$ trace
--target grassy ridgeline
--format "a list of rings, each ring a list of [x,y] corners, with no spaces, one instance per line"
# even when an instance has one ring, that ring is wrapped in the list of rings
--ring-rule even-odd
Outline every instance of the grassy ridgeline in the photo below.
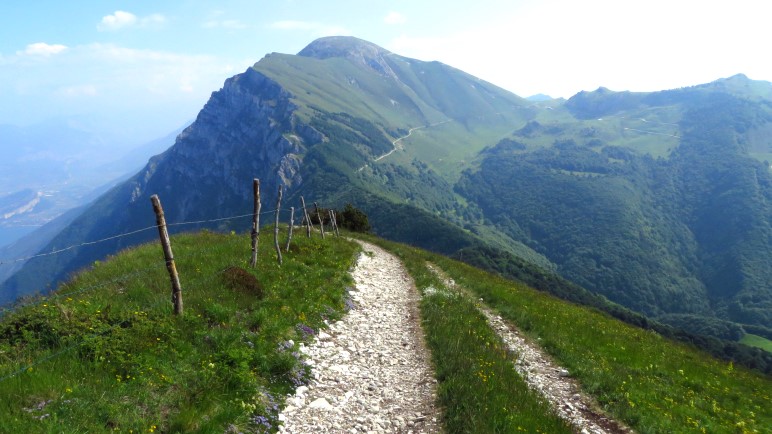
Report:
[[[575,377],[581,382],[584,390],[593,395],[607,412],[642,433],[687,432],[730,433],[768,432],[772,424],[772,378],[720,361],[695,348],[663,338],[656,333],[626,324],[596,310],[575,305],[515,282],[498,277],[445,257],[402,245],[373,239],[399,256],[406,264],[421,290],[442,285],[426,269],[426,260],[438,265],[458,284],[468,289],[535,340]],[[506,401],[506,384],[497,386],[498,391],[489,393],[490,386],[480,383],[474,390],[458,380],[483,372],[493,372],[494,368],[483,366],[496,356],[470,357],[480,351],[496,352],[500,344],[481,329],[479,314],[463,307],[474,302],[459,297],[443,299],[441,307],[447,315],[435,315],[437,297],[426,297],[422,306],[429,338],[438,368],[441,400],[448,409],[458,408],[471,416],[465,420],[450,412],[447,416],[449,426],[460,427],[452,432],[515,432],[524,425],[525,417],[512,418],[517,402],[506,408],[492,406]],[[475,329],[478,336],[458,337],[457,318],[449,318],[451,313],[463,316],[469,328],[466,334]],[[450,345],[465,351],[447,351],[442,348]],[[477,405],[477,413],[468,410]]]
[[[275,431],[280,401],[309,373],[297,354],[297,342],[305,340],[328,319],[336,319],[344,312],[349,270],[358,247],[344,240],[297,237],[281,268],[277,267],[269,229],[262,238],[257,270],[248,270],[249,237],[206,233],[172,237],[183,288],[185,311],[184,317],[172,316],[168,280],[158,244],[140,246],[94,266],[51,296],[35,300],[0,319],[0,432],[222,432],[231,428],[247,432]],[[454,261],[406,246],[369,238],[400,255],[424,295],[421,305],[424,327],[435,365],[443,420],[447,432],[570,432],[570,428],[550,412],[541,398],[529,390],[511,366],[511,358],[475,308],[476,299],[451,294],[426,267],[426,261],[433,262],[540,343],[613,415],[640,432],[762,432],[772,425],[771,379],[718,361],[701,352],[623,323],[591,309],[580,307]]]
[[[250,243],[248,236],[206,233],[174,236],[172,242],[183,288],[184,317],[172,316],[169,282],[159,244],[139,246],[94,266],[48,297],[39,299],[6,315],[0,322],[0,432],[225,432],[231,425],[238,430],[254,431],[276,426],[277,406],[285,394],[304,381],[308,373],[297,352],[298,341],[308,340],[326,319],[338,318],[345,309],[346,287],[352,283],[348,272],[359,246],[336,238],[327,239],[296,237],[281,269],[277,266],[270,231],[264,230],[256,270],[249,269]]]

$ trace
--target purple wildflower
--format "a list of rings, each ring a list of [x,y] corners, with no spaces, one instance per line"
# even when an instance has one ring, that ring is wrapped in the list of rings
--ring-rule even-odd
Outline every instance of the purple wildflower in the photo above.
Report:
[[[307,338],[315,336],[315,331],[310,327],[306,325],[301,323],[296,326],[297,330],[300,332],[301,336],[302,339],[306,340]]]

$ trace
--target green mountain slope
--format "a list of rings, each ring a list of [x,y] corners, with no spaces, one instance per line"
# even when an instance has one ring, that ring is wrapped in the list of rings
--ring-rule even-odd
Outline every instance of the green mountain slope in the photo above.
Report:
[[[549,277],[552,271],[612,300],[667,322],[725,338],[738,339],[746,332],[772,337],[771,196],[770,166],[761,162],[772,152],[772,84],[736,76],[705,85],[652,93],[614,92],[603,88],[578,94],[568,100],[528,101],[447,65],[406,58],[354,37],[335,37],[316,40],[297,55],[271,53],[242,74],[229,78],[167,152],[155,158],[138,175],[106,194],[46,247],[47,251],[145,228],[153,224],[148,197],[160,193],[170,222],[220,221],[174,227],[178,230],[207,227],[229,230],[239,223],[228,218],[250,212],[251,178],[262,179],[264,209],[271,209],[279,185],[285,188],[285,205],[298,207],[300,196],[328,207],[353,203],[370,215],[374,232],[462,258],[464,252],[502,273]],[[50,284],[114,251],[150,238],[150,232],[139,233],[33,260],[3,286],[0,301],[7,301]]]
[[[723,86],[699,86],[692,88],[650,94],[616,93],[605,89],[576,95],[563,106],[577,118],[572,122],[533,122],[480,154],[480,169],[468,170],[456,189],[481,207],[486,218],[514,238],[524,242],[553,261],[562,275],[623,305],[681,326],[705,329],[700,320],[683,321],[683,314],[772,328],[772,270],[767,263],[772,254],[770,222],[772,215],[772,177],[768,165],[751,157],[749,144],[761,142],[756,132],[772,125],[772,102],[725,90]]]
[[[173,148],[153,159],[142,172],[97,200],[92,208],[59,235],[44,251],[140,229],[153,222],[147,200],[152,193],[160,193],[170,222],[195,221],[245,214],[244,204],[251,196],[251,178],[262,179],[264,205],[274,203],[277,185],[285,186],[287,203],[297,204],[300,194],[310,201],[326,201],[328,205],[342,205],[347,198],[366,198],[371,207],[364,206],[374,217],[374,228],[388,232],[394,216],[375,209],[401,203],[409,208],[410,219],[400,224],[403,229],[445,225],[448,239],[463,240],[462,247],[476,240],[458,227],[466,211],[451,187],[463,168],[462,161],[473,159],[477,151],[522,124],[531,113],[525,100],[446,65],[400,57],[372,44],[352,38],[324,38],[311,44],[301,56],[270,54],[244,73],[228,79],[220,91],[214,93],[193,124],[180,134]],[[37,258],[6,283],[1,300],[9,300],[30,291],[42,289],[77,269],[120,248],[148,239],[152,234],[142,233],[49,257]],[[439,148],[444,152],[424,161],[417,154],[432,154]],[[231,222],[221,221],[214,226],[227,230]],[[378,159],[393,150],[396,142],[400,149],[386,158]],[[427,248],[439,241],[427,238]],[[426,219],[412,219],[416,215],[426,215]],[[447,244],[456,247],[457,240]]]

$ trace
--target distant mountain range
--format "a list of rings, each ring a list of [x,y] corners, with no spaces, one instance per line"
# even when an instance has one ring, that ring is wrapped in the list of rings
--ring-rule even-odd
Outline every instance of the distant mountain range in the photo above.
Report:
[[[524,99],[445,64],[405,58],[368,42],[346,36],[317,39],[296,55],[271,53],[245,72],[228,79],[166,152],[154,158],[137,175],[103,195],[52,240],[43,251],[144,228],[154,223],[148,196],[159,193],[170,223],[244,215],[251,210],[251,179],[261,178],[264,203],[272,204],[279,184],[286,188],[285,204],[298,206],[299,198],[339,207],[351,202],[369,215],[376,234],[422,246],[512,276],[525,266],[545,275],[556,273],[613,301],[663,321],[701,333],[737,340],[746,331],[772,336],[772,173],[772,85],[739,75],[700,86],[652,93],[615,92],[602,88],[561,101],[544,97]],[[54,284],[72,272],[122,248],[154,237],[150,231],[31,261],[3,286],[0,300],[7,301]],[[248,230],[248,220],[224,220],[208,226],[226,230]],[[208,225],[183,226],[186,231]]]

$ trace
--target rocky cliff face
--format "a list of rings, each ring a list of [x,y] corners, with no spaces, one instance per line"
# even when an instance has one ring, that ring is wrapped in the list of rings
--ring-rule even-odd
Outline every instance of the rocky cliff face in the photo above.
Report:
[[[139,176],[133,178],[130,202],[143,202],[154,193],[170,193],[172,217],[182,220],[201,214],[196,209],[202,196],[212,196],[208,203],[219,208],[228,206],[235,198],[251,198],[251,178],[260,178],[265,192],[269,198],[281,183],[286,188],[298,187],[303,181],[299,171],[303,156],[308,147],[322,140],[322,136],[312,128],[300,122],[294,113],[296,106],[292,103],[290,94],[275,82],[250,68],[246,72],[228,79],[220,91],[214,92],[194,123],[179,135],[174,146],[165,153],[153,159]],[[176,188],[184,188],[184,191],[171,191]],[[178,197],[182,202],[174,204]]]
[[[252,68],[227,80],[221,90],[214,92],[194,123],[182,132],[169,150],[152,158],[142,171],[95,201],[88,211],[74,221],[50,242],[44,251],[107,237],[152,225],[154,221],[149,200],[150,195],[159,194],[169,223],[211,219],[247,214],[252,210],[252,178],[261,179],[263,209],[272,209],[279,184],[291,191],[300,187],[303,182],[300,171],[306,149],[323,140],[322,134],[297,119],[291,94],[274,81]],[[133,236],[119,238],[95,245],[33,260],[3,285],[6,296],[0,303],[49,286],[67,277],[68,273],[118,250],[154,238],[151,232],[143,232]],[[221,222],[220,229],[247,230],[249,221]],[[208,226],[199,225],[181,227],[184,231]]]

